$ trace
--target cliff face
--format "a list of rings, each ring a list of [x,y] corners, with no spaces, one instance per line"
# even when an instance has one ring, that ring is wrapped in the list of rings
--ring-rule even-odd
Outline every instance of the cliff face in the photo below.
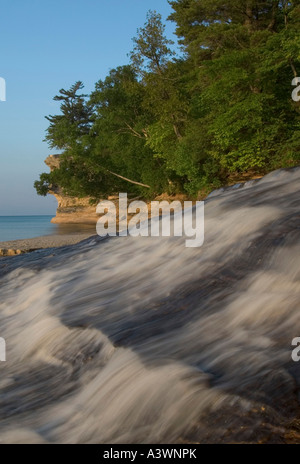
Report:
[[[58,188],[50,191],[50,194],[54,195],[58,203],[56,215],[51,222],[57,224],[61,223],[66,224],[95,224],[100,217],[96,214],[96,206],[90,204],[90,197],[81,198],[71,197],[63,194],[62,190]],[[51,155],[46,158],[45,163],[50,169],[52,171],[59,167],[59,163],[60,155]]]
[[[51,221],[52,223],[61,224],[96,224],[99,219],[99,215],[96,212],[96,205],[91,205],[90,203],[91,197],[78,198],[65,195],[59,187],[49,192],[50,194],[54,195],[58,203],[56,215]],[[45,163],[50,169],[52,171],[59,167],[60,159],[60,155],[51,155],[46,158]],[[171,197],[163,194],[153,199],[159,201],[165,200],[168,201],[173,201],[175,200],[183,202],[185,200],[189,200],[189,198],[184,195],[178,195]],[[112,195],[104,199],[111,201],[115,204],[117,215],[119,214],[119,207],[118,196]],[[150,202],[148,202],[149,215],[151,206]],[[128,220],[133,216],[128,213]],[[131,198],[133,200],[139,198]]]

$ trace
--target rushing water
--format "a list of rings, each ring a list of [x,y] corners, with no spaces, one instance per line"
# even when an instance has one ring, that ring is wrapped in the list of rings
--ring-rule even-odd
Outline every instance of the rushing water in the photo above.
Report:
[[[7,363],[0,363],[0,442],[121,443],[239,442],[282,441],[292,420],[299,417],[298,388],[300,384],[300,368],[291,359],[291,340],[300,335],[300,273],[299,269],[300,241],[300,169],[272,173],[259,182],[247,184],[243,189],[226,191],[207,200],[205,214],[205,245],[200,248],[185,248],[185,237],[157,238],[118,237],[105,240],[94,238],[59,251],[49,250],[13,258],[3,258],[0,263],[1,287],[0,335],[7,342]]]

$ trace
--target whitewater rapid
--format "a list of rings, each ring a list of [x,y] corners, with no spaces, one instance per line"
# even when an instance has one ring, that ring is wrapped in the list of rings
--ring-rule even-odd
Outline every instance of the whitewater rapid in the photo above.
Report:
[[[76,246],[40,251],[14,258],[2,258],[0,262],[0,335],[7,343],[6,363],[0,363],[0,443],[163,443],[282,442],[289,425],[299,417],[300,366],[291,359],[293,337],[300,336],[300,212],[300,168],[276,171],[258,181],[212,194],[205,202],[205,242],[201,248],[185,248],[185,237],[117,237],[106,239],[92,238]]]

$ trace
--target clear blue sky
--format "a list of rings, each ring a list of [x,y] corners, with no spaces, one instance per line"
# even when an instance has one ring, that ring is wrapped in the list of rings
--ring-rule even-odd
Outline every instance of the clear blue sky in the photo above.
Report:
[[[38,179],[40,173],[48,169],[42,161],[51,153],[43,140],[48,121],[43,116],[58,113],[59,109],[58,104],[52,100],[61,88],[68,88],[77,80],[83,80],[87,94],[93,89],[96,81],[105,77],[111,68],[128,63],[127,55],[132,49],[132,39],[136,34],[137,28],[144,25],[148,9],[159,11],[165,21],[171,10],[167,0],[0,0],[1,21],[0,34],[0,44],[2,51],[0,61],[0,76],[6,80],[7,90],[7,102],[0,102],[0,215],[55,214],[57,203],[53,196],[38,197],[33,187],[34,180]],[[174,24],[167,22],[167,35],[174,39]]]

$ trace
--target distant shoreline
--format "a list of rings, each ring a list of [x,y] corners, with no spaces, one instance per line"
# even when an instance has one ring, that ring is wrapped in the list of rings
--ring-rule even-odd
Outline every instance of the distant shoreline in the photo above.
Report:
[[[7,241],[0,242],[0,257],[9,256],[14,256],[38,250],[50,248],[54,248],[76,244],[96,234],[96,228],[95,231],[86,232],[73,234],[50,235],[37,237],[28,239],[24,239]]]

